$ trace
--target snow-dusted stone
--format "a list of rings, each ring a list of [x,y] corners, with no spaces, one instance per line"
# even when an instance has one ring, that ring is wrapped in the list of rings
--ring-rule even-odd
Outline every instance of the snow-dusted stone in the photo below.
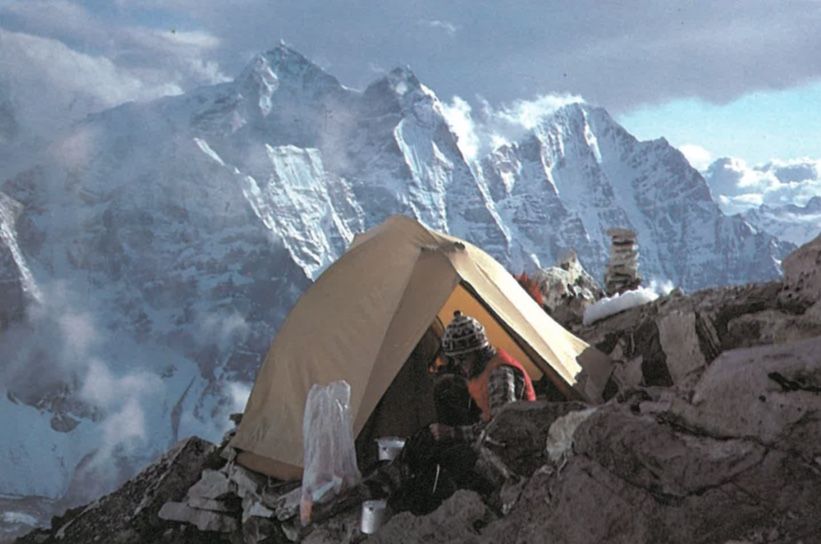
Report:
[[[687,380],[698,377],[706,365],[706,361],[701,349],[696,328],[696,317],[694,312],[675,311],[661,317],[658,321],[659,339],[662,349],[666,355],[666,366],[674,383],[685,385]]]
[[[188,498],[219,499],[226,495],[236,492],[236,487],[224,472],[210,469],[206,469],[202,473],[201,479],[188,490]]]
[[[237,509],[226,502],[214,499],[210,499],[204,498],[187,496],[184,503],[195,509],[224,513],[232,513],[237,512]]]
[[[236,530],[240,526],[235,518],[212,511],[202,510],[193,508],[184,503],[169,501],[163,505],[158,514],[160,519],[187,523],[195,526],[201,531],[209,531],[225,533],[230,533]]]
[[[292,518],[296,516],[299,510],[302,493],[301,487],[298,487],[278,497],[271,497],[263,493],[262,500],[265,505],[273,509],[276,517],[280,521],[284,521]]]
[[[640,287],[632,290],[623,290],[612,295],[601,299],[592,304],[588,305],[584,310],[582,318],[582,324],[588,325],[631,308],[652,302],[658,298],[658,294],[650,289]]]
[[[22,253],[19,248],[15,226],[16,221],[22,210],[22,205],[0,191],[0,333],[10,324],[23,318],[26,302],[31,297],[31,293],[26,294],[32,285],[27,283],[28,269]]]
[[[821,300],[821,234],[812,241],[802,246],[783,260],[785,290],[797,299],[811,303]]]
[[[262,475],[249,470],[239,465],[234,464],[227,466],[227,473],[230,480],[236,487],[236,494],[241,498],[248,496],[259,497],[261,490],[266,483],[266,478]]]
[[[266,507],[261,501],[259,497],[255,495],[247,494],[242,499],[242,522],[244,523],[253,517],[268,518],[274,518],[274,511]]]

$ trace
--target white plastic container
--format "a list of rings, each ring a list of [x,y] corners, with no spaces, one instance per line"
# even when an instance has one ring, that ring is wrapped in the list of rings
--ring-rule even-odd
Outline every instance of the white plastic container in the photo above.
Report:
[[[378,450],[378,459],[381,461],[390,461],[396,458],[402,450],[406,442],[404,438],[393,436],[389,436],[376,439]]]
[[[386,500],[382,499],[380,500],[370,500],[363,502],[360,523],[360,531],[364,534],[372,534],[379,530],[384,521],[387,504]]]

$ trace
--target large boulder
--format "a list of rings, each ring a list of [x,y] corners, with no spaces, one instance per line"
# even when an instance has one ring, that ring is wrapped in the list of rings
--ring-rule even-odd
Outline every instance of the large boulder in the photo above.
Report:
[[[804,245],[786,257],[782,263],[786,295],[790,298],[799,301],[803,301],[813,304],[821,299],[821,234],[813,240]]]
[[[599,408],[583,421],[574,435],[573,454],[563,465],[546,466],[531,477],[511,515],[491,524],[483,533],[482,542],[513,543],[561,542],[566,543],[608,542],[723,543],[732,541],[781,543],[821,541],[821,521],[817,506],[821,500],[821,393],[821,360],[816,355],[821,349],[821,337],[799,343],[733,351],[714,361],[695,387],[693,395],[679,395],[671,390],[657,390],[623,403],[611,403]]]

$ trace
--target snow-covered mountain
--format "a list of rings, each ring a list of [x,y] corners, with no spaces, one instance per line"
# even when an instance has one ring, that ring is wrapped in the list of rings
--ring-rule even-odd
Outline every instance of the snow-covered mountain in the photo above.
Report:
[[[810,199],[805,206],[790,204],[779,206],[762,205],[740,214],[742,218],[756,228],[780,239],[799,245],[806,243],[821,234],[821,196],[817,196]]]
[[[784,248],[770,236],[757,234],[741,220],[723,215],[714,201],[703,178],[691,167],[682,154],[663,139],[640,143],[614,121],[604,109],[575,104],[560,109],[519,142],[496,149],[483,163],[484,176],[505,224],[514,234],[514,246],[543,266],[567,247],[575,248],[584,266],[598,277],[602,276],[610,242],[605,233],[608,227],[617,225],[632,228],[638,233],[641,273],[646,278],[670,281],[687,289],[762,280],[778,275],[778,255],[783,255]]]
[[[145,103],[130,103],[89,117],[49,149],[41,165],[16,174],[0,186],[0,420],[0,463],[13,469],[0,471],[0,494],[7,498],[39,496],[46,501],[77,502],[107,490],[181,436],[195,433],[215,440],[228,424],[227,414],[242,407],[258,366],[278,325],[304,288],[344,250],[352,235],[400,212],[480,245],[515,270],[549,265],[571,247],[590,271],[601,277],[609,243],[604,232],[615,225],[637,230],[644,277],[669,280],[688,289],[773,278],[788,246],[749,227],[741,218],[722,215],[703,179],[667,141],[637,142],[602,109],[577,103],[560,109],[517,141],[497,148],[475,165],[467,163],[437,97],[407,69],[396,69],[360,92],[348,88],[297,53],[283,46],[256,57],[235,81]]]

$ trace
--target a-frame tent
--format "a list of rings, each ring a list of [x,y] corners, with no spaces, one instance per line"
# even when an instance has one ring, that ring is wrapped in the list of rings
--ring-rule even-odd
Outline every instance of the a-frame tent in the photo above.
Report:
[[[566,398],[598,403],[611,370],[609,359],[551,319],[518,284],[513,276],[488,254],[467,242],[430,230],[410,218],[395,215],[382,224],[356,237],[349,250],[323,273],[294,306],[279,331],[258,374],[242,420],[231,445],[240,451],[238,461],[247,467],[283,480],[301,477],[303,457],[302,424],[306,395],[313,384],[345,379],[350,385],[354,434],[358,434],[414,348],[437,315],[446,325],[457,308],[483,322],[491,342],[520,360],[535,380],[545,375]]]

